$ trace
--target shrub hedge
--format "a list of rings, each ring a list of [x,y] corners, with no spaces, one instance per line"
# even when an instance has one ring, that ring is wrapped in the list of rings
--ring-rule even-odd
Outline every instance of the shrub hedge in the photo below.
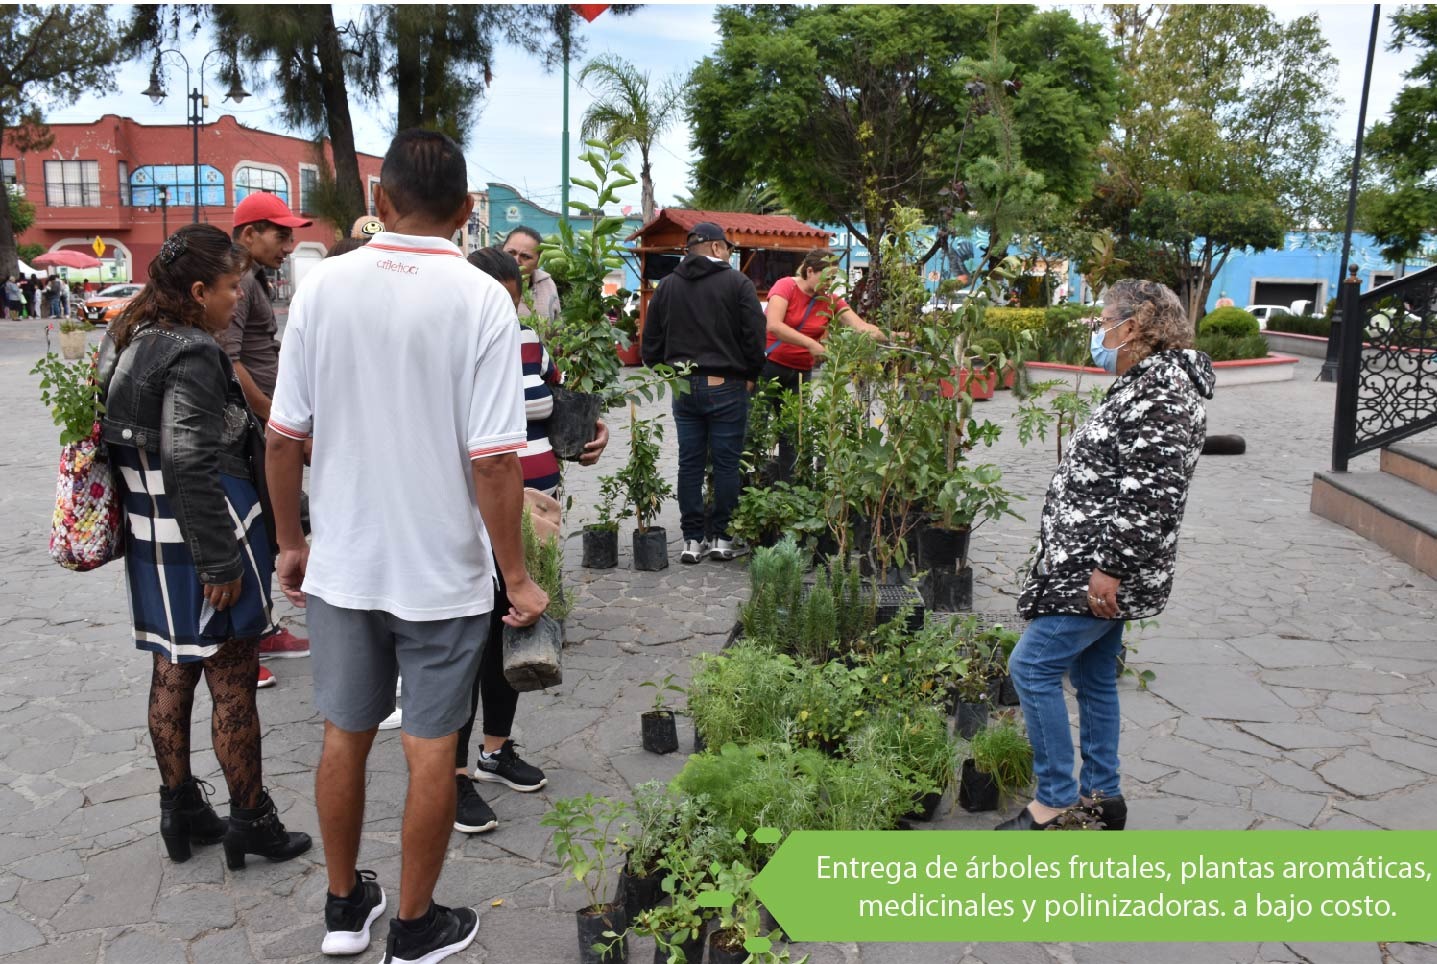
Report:
[[[1267,325],[1267,331],[1282,332],[1328,337],[1330,333],[1331,319],[1309,315],[1297,316],[1283,313],[1276,315],[1269,319]]]
[[[1206,335],[1221,335],[1236,339],[1259,334],[1260,326],[1256,318],[1248,312],[1235,306],[1219,308],[1209,313],[1199,321],[1197,330],[1199,337]]]
[[[1196,348],[1208,354],[1213,362],[1264,358],[1269,354],[1266,341],[1260,333],[1255,333],[1238,337],[1220,333],[1210,332],[1199,334],[1196,340]]]

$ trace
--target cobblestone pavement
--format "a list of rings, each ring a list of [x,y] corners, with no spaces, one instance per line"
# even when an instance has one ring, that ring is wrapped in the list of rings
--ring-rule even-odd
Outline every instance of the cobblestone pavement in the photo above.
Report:
[[[1359,537],[1307,512],[1311,475],[1327,461],[1333,388],[1312,382],[1317,363],[1303,361],[1293,382],[1225,390],[1210,406],[1210,431],[1247,436],[1246,456],[1203,459],[1193,488],[1172,605],[1139,639],[1135,663],[1157,673],[1147,692],[1125,682],[1122,757],[1134,828],[1433,828],[1437,802],[1437,641],[1433,641],[1437,584]],[[44,349],[37,323],[0,323],[0,694],[0,956],[9,964],[317,961],[325,883],[318,850],[294,861],[227,872],[218,848],[204,848],[185,865],[164,860],[157,833],[156,776],[144,724],[149,661],[128,644],[121,568],[74,575],[53,565],[45,554],[57,440],[27,370]],[[523,697],[515,734],[526,756],[548,771],[548,790],[531,796],[482,786],[502,821],[493,834],[454,837],[438,897],[482,909],[479,941],[457,960],[496,964],[561,964],[575,959],[574,911],[583,898],[563,885],[539,818],[553,796],[627,792],[637,782],[674,775],[684,756],[654,757],[640,750],[637,715],[650,697],[637,684],[672,671],[685,679],[692,655],[717,649],[733,620],[745,579],[740,566],[709,563],[652,574],[631,572],[626,548],[616,571],[595,574],[577,568],[578,537],[567,544],[577,596],[562,689]],[[1437,951],[1423,945],[956,945],[803,945],[815,964],[1022,964],[1161,961],[1433,964]],[[260,693],[267,781],[290,827],[317,833],[311,781],[322,727],[312,708],[308,660],[272,662],[280,686]],[[404,772],[397,733],[385,733],[373,751],[362,861],[394,893]],[[979,609],[1011,612],[1015,569],[1028,553],[1034,522],[1009,521],[980,530],[973,540]],[[1051,446],[1020,449],[1010,433],[993,452],[1033,521],[1055,460]],[[616,425],[611,451],[598,468],[571,470],[571,533],[591,514],[596,476],[623,458],[627,434]],[[206,735],[207,696],[196,704],[194,772],[224,787]],[[943,829],[984,829],[993,823],[944,806]],[[1002,395],[979,413],[1007,422],[1014,402]],[[663,519],[677,541],[677,511],[671,504]],[[302,613],[285,609],[282,616],[302,631]],[[632,959],[647,960],[648,947],[636,941]]]

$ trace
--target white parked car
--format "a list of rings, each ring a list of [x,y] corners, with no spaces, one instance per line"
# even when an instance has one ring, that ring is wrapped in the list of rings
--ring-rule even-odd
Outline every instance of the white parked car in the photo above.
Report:
[[[1288,306],[1270,305],[1248,305],[1244,310],[1253,315],[1258,321],[1261,330],[1265,330],[1269,319],[1280,314],[1293,314]]]

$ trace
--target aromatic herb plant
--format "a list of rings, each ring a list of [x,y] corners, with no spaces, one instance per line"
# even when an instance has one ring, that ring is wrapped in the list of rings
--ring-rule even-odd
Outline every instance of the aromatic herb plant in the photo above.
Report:
[[[673,793],[661,781],[648,781],[634,787],[632,818],[624,823],[624,835],[628,841],[627,868],[630,874],[649,878],[660,870],[660,861],[665,851],[674,841],[680,807],[688,801]]]
[[[655,689],[655,698],[652,710],[656,712],[673,711],[666,696],[670,692],[682,694],[687,694],[685,688],[672,682],[676,678],[675,674],[669,673],[660,680],[656,681],[652,680],[641,683],[640,687],[647,687]]]
[[[536,533],[530,508],[526,506],[523,512],[521,527],[527,569],[531,577],[548,595],[550,601],[545,613],[553,619],[561,621],[570,613],[572,606],[563,584],[562,562],[563,552],[562,546],[558,537],[540,538]]]
[[[1033,779],[1033,749],[1026,736],[1015,720],[1012,712],[999,715],[996,722],[974,735],[970,743],[971,756],[977,770],[988,775],[993,779],[1001,797],[1010,798],[1030,785]]]
[[[99,389],[95,375],[99,348],[91,348],[85,357],[68,363],[55,353],[49,352],[33,367],[29,374],[42,377],[39,385],[42,403],[50,408],[54,422],[61,429],[60,444],[66,445],[84,440],[91,435],[96,421],[106,410],[99,398]]]
[[[582,797],[556,800],[552,809],[541,818],[540,824],[554,829],[553,843],[569,885],[577,883],[584,887],[589,900],[589,908],[600,908],[610,903],[607,881],[609,869],[629,844],[623,825],[629,807],[624,802],[605,797],[596,797],[591,792]]]

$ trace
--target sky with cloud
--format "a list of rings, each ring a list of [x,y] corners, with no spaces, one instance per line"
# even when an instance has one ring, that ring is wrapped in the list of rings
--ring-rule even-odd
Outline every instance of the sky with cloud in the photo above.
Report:
[[[492,86],[485,97],[477,128],[466,149],[473,187],[493,181],[511,184],[541,205],[557,209],[561,182],[562,82],[560,71],[545,72],[531,56],[515,48],[501,46],[494,65]],[[605,14],[580,27],[586,42],[585,58],[607,53],[618,55],[650,73],[656,83],[669,76],[682,76],[719,42],[711,3],[646,5],[625,18]],[[1337,135],[1350,144],[1355,133],[1372,6],[1349,4],[1272,4],[1274,11],[1284,20],[1316,11],[1339,68],[1336,94],[1344,101],[1336,119]],[[84,122],[110,112],[131,116],[146,124],[183,123],[186,107],[180,93],[184,69],[169,67],[168,84],[174,94],[157,107],[138,93],[148,86],[148,64],[135,63],[117,71],[117,91],[86,96],[74,105],[48,114],[53,122]],[[1388,5],[1384,10],[1368,110],[1368,124],[1385,116],[1416,56],[1411,50],[1398,54],[1385,50],[1391,33],[1388,16],[1397,7]],[[686,125],[681,121],[657,144],[652,161],[658,203],[662,205],[687,192],[691,153]],[[255,95],[240,105],[223,104],[212,57],[208,74],[209,119],[228,112],[248,126],[284,132],[270,91],[251,85]],[[377,104],[353,105],[359,150],[381,155],[393,131],[393,96]],[[580,119],[593,98],[588,91],[573,82],[570,95],[571,158],[584,150],[578,135]],[[196,67],[208,48],[204,37],[181,46]],[[362,16],[360,5],[335,5],[337,20]],[[622,202],[637,209],[640,195],[637,186],[624,192]],[[1065,6],[1078,18],[1096,16],[1093,6]],[[572,73],[576,77],[583,62],[575,62]],[[117,6],[116,18],[127,12]]]

